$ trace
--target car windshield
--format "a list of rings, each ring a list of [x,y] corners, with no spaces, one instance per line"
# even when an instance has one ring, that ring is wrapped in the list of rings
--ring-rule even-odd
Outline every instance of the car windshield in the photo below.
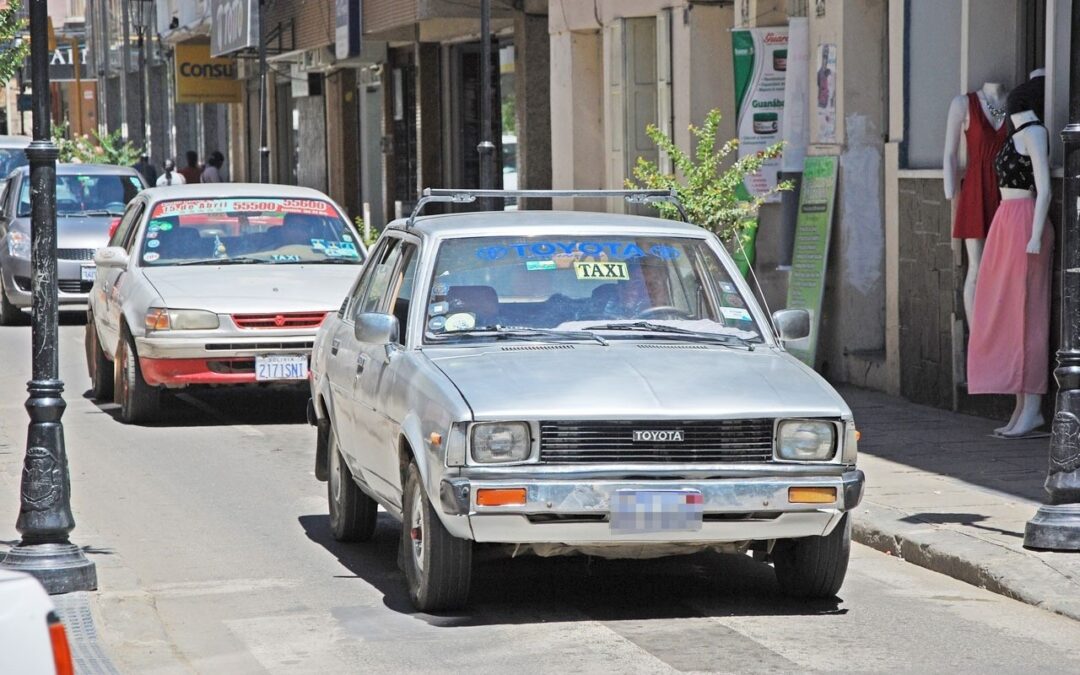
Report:
[[[56,183],[56,199],[57,215],[73,217],[84,216],[117,216],[122,214],[126,205],[145,186],[137,175],[105,174],[75,174],[73,175],[58,175]],[[22,183],[18,208],[18,216],[27,217],[31,213],[30,190],[30,180],[24,179]]]
[[[0,176],[6,177],[11,172],[18,168],[28,165],[28,160],[24,149],[5,148],[0,150]]]
[[[272,264],[360,264],[363,258],[357,235],[333,205],[323,200],[252,197],[235,199],[181,199],[158,203],[151,214],[142,243],[140,258],[142,264],[150,266],[259,263]]]
[[[748,308],[748,301],[704,239],[680,237],[631,237],[609,234],[596,236],[469,237],[445,240],[437,253],[426,319],[426,343],[506,338],[525,329],[591,333],[605,338],[730,340],[745,344],[761,341],[763,336]]]

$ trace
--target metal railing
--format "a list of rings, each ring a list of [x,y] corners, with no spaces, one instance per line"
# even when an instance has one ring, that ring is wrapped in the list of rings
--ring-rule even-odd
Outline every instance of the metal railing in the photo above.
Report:
[[[683,221],[689,222],[687,214],[674,190],[490,190],[468,189],[439,189],[425,188],[407,221],[407,227],[411,228],[428,203],[445,203],[468,204],[484,198],[541,198],[545,199],[560,198],[621,198],[631,204],[641,204],[670,203],[677,209]]]

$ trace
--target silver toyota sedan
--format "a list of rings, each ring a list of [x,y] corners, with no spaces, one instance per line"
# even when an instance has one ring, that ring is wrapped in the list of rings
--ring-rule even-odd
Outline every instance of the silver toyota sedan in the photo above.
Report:
[[[93,256],[98,271],[90,294],[85,345],[93,396],[99,400],[115,398],[121,405],[121,418],[128,423],[148,422],[158,415],[163,390],[205,385],[291,385],[306,388],[310,352],[315,334],[327,314],[337,309],[357,275],[366,254],[359,235],[338,206],[318,190],[280,185],[197,184],[144,190],[131,201],[107,244]]]
[[[785,351],[784,341],[805,338],[810,326],[805,310],[764,313],[716,235],[696,226],[648,217],[579,212],[503,211],[430,216],[394,222],[385,230],[345,303],[320,327],[313,352],[309,420],[318,427],[315,476],[327,482],[332,535],[345,542],[372,538],[378,504],[402,522],[402,559],[412,601],[424,612],[458,607],[467,601],[474,546],[487,543],[518,553],[645,558],[706,550],[747,553],[772,562],[781,589],[799,597],[832,597],[842,585],[848,562],[851,524],[847,513],[862,499],[863,473],[856,468],[856,432],[850,408],[820,376]]]
[[[56,191],[58,303],[61,311],[84,311],[95,274],[93,253],[108,241],[110,225],[117,220],[133,197],[146,187],[140,174],[134,168],[110,165],[61,163],[57,165]],[[30,251],[31,212],[29,167],[23,166],[10,173],[6,189],[0,197],[0,322],[6,325],[21,322],[31,306]]]

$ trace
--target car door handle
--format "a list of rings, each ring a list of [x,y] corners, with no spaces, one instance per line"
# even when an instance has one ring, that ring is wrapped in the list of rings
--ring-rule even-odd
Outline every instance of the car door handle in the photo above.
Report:
[[[358,354],[357,361],[356,372],[359,376],[363,371],[369,359],[368,355],[366,353]]]
[[[337,355],[340,348],[341,343],[340,339],[334,339],[331,343],[331,355]]]

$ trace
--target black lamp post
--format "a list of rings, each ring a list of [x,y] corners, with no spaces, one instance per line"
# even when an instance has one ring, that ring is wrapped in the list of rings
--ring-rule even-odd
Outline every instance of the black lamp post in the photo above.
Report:
[[[1065,160],[1065,171],[1062,216],[1061,347],[1057,354],[1058,366],[1055,370],[1055,378],[1059,386],[1050,444],[1049,470],[1045,485],[1050,499],[1025,526],[1024,547],[1046,550],[1080,551],[1080,202],[1080,122],[1074,120],[1062,132]]]
[[[62,397],[63,384],[58,377],[58,319],[56,245],[56,171],[57,147],[51,142],[49,91],[48,15],[47,0],[29,0],[31,51],[33,140],[26,152],[30,164],[32,301],[32,379],[28,384],[29,398],[26,404],[30,419],[21,485],[21,505],[16,527],[22,536],[20,543],[9,551],[0,566],[30,573],[39,580],[50,594],[97,589],[96,567],[68,537],[75,524],[70,507],[70,484],[61,418],[66,405]]]
[[[480,96],[480,141],[478,145],[480,188],[486,190],[494,189],[494,167],[493,163],[495,147],[492,138],[492,100],[493,96],[491,76],[491,37],[490,23],[491,5],[490,0],[480,0],[480,29],[481,37],[480,72],[481,77]],[[482,201],[484,210],[493,210],[493,201],[488,198]]]

